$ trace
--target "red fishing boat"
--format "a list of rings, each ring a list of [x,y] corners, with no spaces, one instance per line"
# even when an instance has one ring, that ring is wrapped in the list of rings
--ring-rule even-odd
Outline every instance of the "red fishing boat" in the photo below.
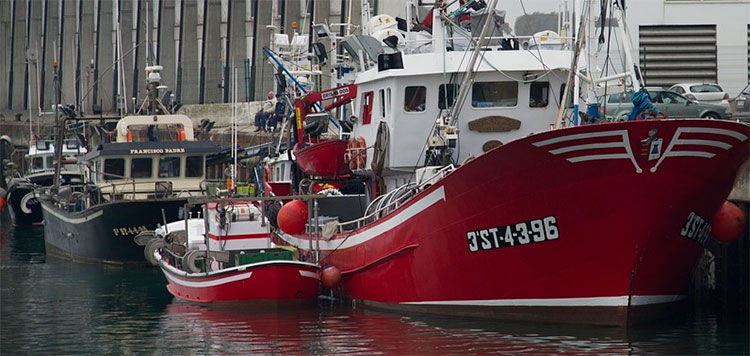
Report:
[[[621,325],[658,317],[687,296],[692,268],[711,233],[711,227],[729,223],[723,208],[741,165],[748,161],[750,127],[735,122],[697,119],[617,121],[598,114],[597,92],[609,81],[619,81],[625,91],[644,93],[642,79],[636,72],[588,77],[588,110],[583,114],[576,104],[582,95],[573,91],[581,45],[547,32],[521,39],[488,39],[489,31],[502,34],[503,13],[494,10],[497,1],[492,0],[484,13],[471,13],[472,40],[464,42],[443,35],[464,31],[452,21],[466,9],[432,11],[432,33],[403,31],[389,15],[375,15],[362,35],[339,39],[361,67],[355,78],[356,91],[348,85],[309,94],[295,101],[297,140],[313,145],[321,140],[310,130],[306,117],[322,101],[344,102],[346,93],[357,92],[356,103],[344,121],[341,137],[348,136],[364,154],[349,157],[350,174],[336,194],[318,200],[307,230],[317,233],[323,271],[322,283],[365,305],[389,309],[497,318]],[[310,175],[294,186],[302,194],[334,180]],[[308,238],[280,228],[279,237],[296,246],[312,246]],[[634,115],[654,107],[645,99],[634,108]],[[613,16],[624,22],[624,12],[618,2]],[[625,48],[625,67],[630,71],[635,65]],[[320,163],[341,158],[321,155]]]
[[[168,283],[167,288],[175,297],[189,301],[206,303],[224,301],[310,301],[317,297],[319,282],[319,268],[317,264],[300,261],[296,249],[289,246],[280,246],[272,243],[266,225],[262,221],[260,209],[254,204],[249,202],[206,203],[204,210],[208,219],[191,219],[170,223],[154,232],[155,237],[145,244],[145,254],[148,260],[161,268]]]
[[[747,161],[750,127],[735,123],[711,120],[656,120],[577,127],[536,134],[498,147],[456,168],[446,167],[422,184],[415,184],[399,193],[404,199],[386,194],[383,199],[392,201],[356,221],[339,223],[338,233],[320,244],[324,261],[342,271],[342,289],[354,299],[377,307],[496,317],[619,324],[656,311],[654,306],[686,298],[692,267],[710,233],[710,222],[728,195],[740,165]],[[286,241],[305,247],[304,238],[283,234]]]

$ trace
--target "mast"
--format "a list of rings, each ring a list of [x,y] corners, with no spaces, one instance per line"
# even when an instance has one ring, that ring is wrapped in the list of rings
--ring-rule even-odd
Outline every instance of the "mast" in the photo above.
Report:
[[[140,15],[140,1],[135,1],[132,3],[133,15],[132,13],[133,20],[132,39],[133,49],[134,47],[133,53],[132,86],[133,94],[132,98],[134,112],[136,111],[138,92],[138,58],[139,48],[138,44],[140,41],[140,24],[141,20]]]
[[[255,43],[253,39],[255,35],[254,30],[255,19],[253,17],[253,5],[257,3],[257,1],[251,0],[245,0],[245,80],[245,101],[249,101],[253,99],[253,94],[254,88],[252,80],[252,71],[255,66],[253,64],[253,56],[255,49]]]
[[[47,16],[49,0],[44,0],[42,10],[42,41],[41,64],[40,83],[38,88],[40,95],[39,101],[40,105],[40,109],[44,107],[44,95],[45,91],[41,88],[45,88],[45,76],[46,56],[47,30],[48,20]]]
[[[450,115],[452,121],[451,125],[455,125],[455,123],[461,110],[471,87],[470,82],[474,77],[476,61],[477,61],[484,45],[487,34],[489,28],[489,24],[494,23],[490,10],[490,14],[486,18],[477,41],[465,74],[460,85],[460,90],[456,98],[456,100]],[[433,29],[433,33],[442,33],[442,29],[439,27],[440,21],[436,10],[433,15],[437,18],[433,22],[433,26],[439,25]],[[433,48],[441,48],[444,50],[445,47],[441,39],[440,43],[433,42]],[[487,8],[491,10],[495,9],[498,0],[491,0],[491,2]]]
[[[223,102],[229,102],[229,92],[230,56],[231,51],[230,48],[231,26],[231,6],[232,2],[228,0],[221,0],[221,24],[220,33],[222,44],[222,57],[224,65],[222,76],[222,80]]]
[[[76,4],[76,34],[75,38],[76,44],[76,56],[75,79],[76,77],[75,86],[75,98],[76,108],[79,113],[83,113],[83,109],[81,101],[81,48],[82,16],[83,8],[82,10],[83,0],[78,0]]]
[[[120,92],[120,88],[118,78],[119,71],[117,69],[118,63],[118,53],[117,32],[119,20],[119,0],[114,0],[112,3],[112,29],[111,33],[112,55],[112,60],[116,70],[113,70],[112,95],[112,108],[113,112],[117,112]]]
[[[250,73],[250,95],[249,93],[250,100],[254,99],[255,95],[255,86],[256,70],[255,59],[257,51],[257,45],[253,39],[257,37],[257,33],[258,21],[254,20],[252,22],[252,36],[249,40],[252,42],[251,49],[251,53],[249,58],[250,66],[251,66]],[[258,6],[259,0],[251,0],[253,4],[251,17],[258,13]]]
[[[198,47],[199,87],[199,104],[204,104],[205,100],[205,65],[204,61],[205,55],[205,45],[206,29],[207,25],[206,20],[208,0],[197,0],[197,26],[196,24],[197,32]]]
[[[64,26],[65,0],[59,0],[59,25],[58,29],[59,37],[59,56],[57,60],[58,62],[58,66],[56,76],[56,80],[61,82],[63,73],[64,43]],[[59,104],[61,100],[61,85],[58,83],[56,86],[56,103]]]
[[[183,24],[184,4],[185,0],[176,0],[175,9],[175,23],[174,36],[176,40],[175,51],[175,71],[176,69],[175,80],[176,102],[181,102],[182,92],[182,58],[183,36]]]
[[[159,65],[160,61],[160,43],[162,11],[162,0],[153,0],[152,4],[153,10],[152,35],[152,39],[154,51],[154,65]]]
[[[8,105],[7,109],[12,110],[13,85],[14,51],[15,18],[16,6],[17,1],[11,1],[10,27],[10,61],[8,81]]]
[[[94,56],[93,82],[94,84],[92,96],[92,111],[95,106],[97,106],[98,98],[99,74],[99,54],[100,26],[101,18],[100,14],[101,10],[101,0],[95,0],[94,3]],[[99,107],[99,112],[101,112],[101,107]]]
[[[30,111],[30,107],[29,103],[31,94],[29,86],[30,86],[29,79],[29,70],[31,62],[29,58],[30,43],[31,31],[31,0],[26,0],[26,7],[25,19],[26,27],[25,46],[26,56],[24,76],[24,88],[28,88],[24,91],[23,106],[24,110],[29,109]],[[30,116],[30,123],[31,121],[31,114]]]

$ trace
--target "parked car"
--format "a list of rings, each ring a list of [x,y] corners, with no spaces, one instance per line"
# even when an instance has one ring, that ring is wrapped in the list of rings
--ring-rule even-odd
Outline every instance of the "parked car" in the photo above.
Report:
[[[739,94],[734,101],[735,108],[734,113],[734,118],[741,122],[750,123],[750,84],[748,84]]]
[[[686,84],[674,84],[669,90],[683,95],[689,100],[703,103],[719,105],[729,110],[729,95],[717,84],[709,83],[705,84],[697,83],[688,83]]]
[[[659,88],[646,88],[650,98],[655,108],[664,113],[670,118],[698,118],[721,119],[731,119],[732,117],[728,110],[721,106],[690,101],[685,97],[677,93]],[[606,104],[601,97],[599,101],[602,107],[606,105],[605,115],[616,120],[621,120],[626,119],[633,107],[631,99],[632,93],[617,93],[607,95]]]

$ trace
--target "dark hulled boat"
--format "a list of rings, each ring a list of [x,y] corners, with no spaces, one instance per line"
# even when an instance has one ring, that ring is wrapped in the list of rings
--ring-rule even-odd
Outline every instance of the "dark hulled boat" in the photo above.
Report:
[[[10,214],[14,224],[18,226],[26,226],[43,222],[41,208],[35,193],[36,188],[48,187],[52,186],[55,174],[54,167],[55,146],[51,140],[31,140],[29,147],[29,152],[24,156],[28,167],[25,175],[9,179],[7,200],[10,207]],[[76,164],[77,158],[86,153],[86,149],[80,146],[78,140],[66,140],[62,149],[62,154],[66,163],[62,165],[60,176],[60,185],[79,184],[82,182],[80,167]]]
[[[209,141],[193,141],[192,126],[190,119],[183,115],[158,115],[154,116],[129,116],[121,119],[117,124],[118,142],[100,144],[84,157],[84,185],[63,187],[55,194],[45,194],[40,197],[45,222],[45,244],[49,253],[76,260],[91,262],[118,263],[145,263],[141,247],[132,240],[141,231],[154,230],[158,224],[183,218],[186,214],[183,210],[188,197],[202,194],[201,186],[205,179],[205,156],[218,151],[218,146]],[[161,131],[177,127],[179,141],[160,141],[132,142],[132,131],[139,126],[163,127]]]

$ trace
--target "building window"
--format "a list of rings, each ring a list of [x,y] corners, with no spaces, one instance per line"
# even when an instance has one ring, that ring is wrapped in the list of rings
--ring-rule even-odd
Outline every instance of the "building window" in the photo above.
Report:
[[[445,109],[453,106],[457,95],[459,91],[459,84],[441,84],[439,87],[438,105],[440,109]],[[446,92],[446,86],[448,90]]]
[[[505,82],[482,82],[474,83],[472,87],[472,107],[512,107],[517,105],[518,99],[518,83],[509,81]]]
[[[132,158],[130,166],[130,178],[152,178],[152,158]]]
[[[530,86],[529,107],[546,107],[549,102],[549,82],[532,82]]]
[[[203,177],[203,161],[204,161],[202,156],[187,156],[186,159],[186,169],[185,176],[189,178],[199,177]]]
[[[407,112],[422,112],[425,110],[426,98],[426,86],[406,86],[405,91],[404,110]]]
[[[117,158],[115,159],[105,159],[104,162],[104,177],[103,177],[105,181],[112,180],[120,179],[124,178],[125,171],[124,158]]]
[[[180,157],[162,157],[159,161],[159,168],[158,170],[159,178],[172,178],[180,176]]]

